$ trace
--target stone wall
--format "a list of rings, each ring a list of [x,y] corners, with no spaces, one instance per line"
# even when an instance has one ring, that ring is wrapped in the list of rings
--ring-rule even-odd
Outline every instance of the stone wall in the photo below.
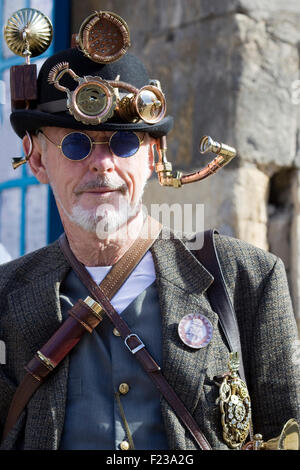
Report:
[[[300,155],[300,104],[292,104],[293,83],[299,79],[300,9],[299,0],[199,0],[142,0],[125,2],[121,0],[73,0],[73,32],[77,32],[83,19],[94,9],[111,10],[122,16],[129,25],[132,41],[131,51],[144,60],[152,78],[159,78],[168,101],[168,110],[175,118],[175,126],[168,139],[168,156],[175,168],[189,172],[202,166],[208,161],[198,153],[199,139],[204,133],[238,148],[238,158],[219,173],[202,182],[186,186],[182,189],[160,188],[154,177],[150,182],[144,198],[147,203],[162,202],[201,203],[205,204],[205,226],[216,226],[220,232],[238,237],[281,256],[286,265],[297,318],[300,318],[300,254],[299,177]]]

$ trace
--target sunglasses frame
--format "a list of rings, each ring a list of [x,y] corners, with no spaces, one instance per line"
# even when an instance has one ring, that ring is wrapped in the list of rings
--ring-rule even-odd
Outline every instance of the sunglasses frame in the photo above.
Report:
[[[87,134],[83,132],[79,131],[74,131],[70,132],[63,137],[61,141],[60,145],[59,145],[51,140],[40,128],[37,133],[42,133],[50,142],[58,148],[59,148],[63,156],[67,159],[73,162],[80,162],[84,160],[89,157],[93,150],[93,146],[95,145],[108,144],[111,154],[117,157],[118,158],[130,158],[135,155],[139,150],[144,141],[145,134],[145,132],[141,140],[138,134],[132,131],[115,131],[110,137],[108,141],[99,142],[95,141],[93,141],[91,137]],[[131,155],[127,157],[121,157],[113,153],[110,146],[111,139],[112,139],[114,135],[118,133],[119,132],[131,132],[136,135],[139,141],[139,147],[134,154]],[[81,134],[85,136],[89,139],[90,143],[90,150],[87,156],[84,157],[80,159],[75,160],[69,157],[63,152],[62,148],[64,140],[70,135],[72,135],[73,134]]]

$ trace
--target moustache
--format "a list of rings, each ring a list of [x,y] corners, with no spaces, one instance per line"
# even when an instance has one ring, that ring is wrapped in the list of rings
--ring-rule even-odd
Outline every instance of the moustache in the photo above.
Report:
[[[100,189],[119,190],[122,194],[126,194],[128,188],[126,183],[121,178],[117,177],[109,177],[105,176],[98,176],[97,179],[89,181],[78,186],[74,191],[76,195],[80,194],[86,191]]]

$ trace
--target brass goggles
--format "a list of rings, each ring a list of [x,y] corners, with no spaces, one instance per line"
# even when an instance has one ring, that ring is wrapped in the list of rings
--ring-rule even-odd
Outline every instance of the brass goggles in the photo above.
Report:
[[[144,140],[144,135],[141,140],[136,133],[131,131],[117,131],[111,135],[108,141],[103,141],[99,142],[93,141],[91,137],[85,133],[76,131],[69,133],[62,138],[60,145],[54,142],[41,130],[37,131],[42,133],[50,142],[60,149],[64,156],[68,159],[74,161],[80,161],[85,159],[91,154],[94,145],[108,144],[111,152],[114,155],[121,158],[127,158],[135,155],[139,149]]]
[[[105,122],[114,116],[121,118],[125,122],[135,122],[142,121],[148,124],[152,124],[160,122],[166,114],[166,101],[164,95],[161,90],[159,81],[155,80],[149,81],[154,84],[147,85],[139,89],[127,83],[120,81],[118,76],[115,80],[104,80],[97,76],[88,76],[80,77],[70,68],[68,62],[57,63],[50,71],[48,78],[48,82],[53,85],[59,90],[67,94],[67,99],[56,102],[44,103],[39,105],[38,109],[48,113],[55,103],[56,112],[65,111],[67,107],[69,112],[76,120],[89,125],[97,125]],[[72,91],[60,83],[65,74],[70,75],[79,85]],[[124,97],[120,97],[119,89],[123,89],[128,92]]]

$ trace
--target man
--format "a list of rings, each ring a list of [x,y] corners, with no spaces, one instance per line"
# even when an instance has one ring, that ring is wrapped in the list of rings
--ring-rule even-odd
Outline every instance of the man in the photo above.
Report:
[[[142,196],[144,187],[154,168],[153,147],[159,137],[168,134],[173,120],[168,116],[155,125],[138,122],[126,124],[117,115],[100,124],[90,125],[76,120],[66,107],[59,108],[65,95],[49,81],[49,74],[57,64],[66,63],[79,76],[100,76],[105,80],[114,80],[119,74],[121,80],[140,89],[149,82],[142,64],[129,53],[113,64],[100,65],[87,58],[76,48],[58,53],[46,61],[39,75],[38,109],[13,111],[11,121],[16,133],[23,138],[24,150],[33,173],[41,183],[51,184],[71,251],[98,284],[132,244],[143,226]],[[106,317],[91,335],[85,334],[77,345],[33,395],[13,427],[2,442],[0,449],[200,449],[192,436],[128,350],[110,320]],[[207,292],[214,278],[188,248],[187,240],[175,236],[165,227],[163,231],[112,300],[114,308],[141,339],[154,359],[161,367],[165,377],[191,414],[213,449],[229,449],[223,437],[220,407],[217,402],[219,391],[216,378],[228,372],[229,348],[218,318],[208,299]],[[239,327],[247,382],[252,403],[254,432],[261,433],[265,439],[277,436],[288,418],[300,419],[300,399],[299,366],[292,361],[292,347],[297,335],[283,264],[278,258],[243,242],[223,236],[216,236],[216,245],[229,295],[234,307]],[[78,278],[63,254],[57,241],[0,268],[0,339],[5,342],[7,362],[0,368],[0,430],[3,431],[9,407],[15,391],[25,374],[24,367],[58,329],[75,303],[91,294]],[[127,132],[138,143],[136,153],[126,159],[116,155],[114,151]],[[207,345],[194,349],[194,338],[199,314],[202,329],[207,324]],[[192,323],[184,341],[177,331],[182,319],[191,313]],[[68,78],[65,87],[74,90],[77,85]]]

